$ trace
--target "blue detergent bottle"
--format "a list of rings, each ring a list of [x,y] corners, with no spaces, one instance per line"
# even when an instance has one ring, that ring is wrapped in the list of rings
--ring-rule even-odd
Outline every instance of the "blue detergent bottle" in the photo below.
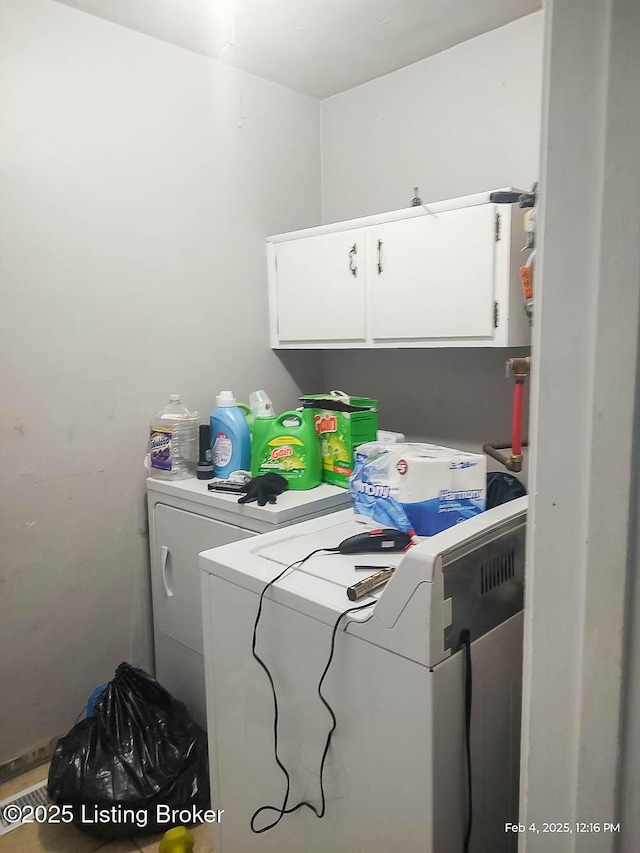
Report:
[[[212,456],[214,468],[215,477],[227,478],[232,472],[239,470],[249,470],[251,463],[251,437],[245,414],[237,405],[235,397],[231,391],[221,391],[216,399],[217,405],[210,416]]]

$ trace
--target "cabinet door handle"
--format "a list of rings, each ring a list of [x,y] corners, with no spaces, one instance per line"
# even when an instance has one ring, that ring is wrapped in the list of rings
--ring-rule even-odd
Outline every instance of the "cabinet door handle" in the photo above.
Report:
[[[354,257],[357,253],[357,244],[354,243],[349,252],[349,267],[354,277],[357,276],[357,272],[358,268],[354,263]]]
[[[383,266],[382,262],[383,258],[382,253],[383,245],[383,241],[379,239],[377,244],[378,262],[377,264],[379,276],[383,271]]]
[[[172,597],[174,593],[173,588],[173,580],[171,567],[168,568],[167,564],[169,556],[169,548],[166,546],[161,546],[161,562],[162,578],[166,597],[168,598]]]

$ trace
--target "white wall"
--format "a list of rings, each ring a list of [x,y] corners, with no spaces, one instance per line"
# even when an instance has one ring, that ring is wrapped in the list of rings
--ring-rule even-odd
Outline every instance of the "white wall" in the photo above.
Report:
[[[640,63],[640,4],[635,0],[550,0],[547,6],[540,259],[537,274],[539,319],[534,340],[532,495],[528,517],[520,822],[526,825],[552,820],[559,823],[620,823],[620,830],[547,836],[531,832],[520,834],[520,853],[636,853],[640,848],[638,773],[640,744],[638,675],[639,635],[638,559],[640,398],[639,348],[640,296]]]
[[[94,686],[108,678],[122,659],[150,666],[150,624],[143,468],[149,418],[175,390],[204,416],[213,406],[216,391],[229,386],[245,400],[251,388],[265,386],[280,409],[292,405],[299,390],[319,387],[322,363],[317,355],[294,354],[286,365],[268,349],[265,235],[316,224],[320,218],[319,121],[318,102],[260,79],[47,0],[0,0],[1,203],[0,241],[0,357],[4,398],[0,413],[0,649],[0,763],[70,728]]]
[[[321,106],[323,219],[325,223],[409,206],[416,185],[425,203],[509,185],[528,189],[538,175],[542,72],[543,12],[538,12],[388,75],[322,101]]]
[[[467,194],[507,185],[529,188],[538,175],[542,74],[543,12],[539,12],[469,41],[409,67],[326,100],[321,103],[323,221],[328,222],[409,206],[415,184],[425,202]],[[476,349],[363,352],[330,352],[325,355],[325,386],[380,397],[382,426],[402,430],[415,437],[478,450],[485,441],[509,441],[512,383],[505,380],[504,361],[516,351]],[[474,265],[462,252],[460,262]]]

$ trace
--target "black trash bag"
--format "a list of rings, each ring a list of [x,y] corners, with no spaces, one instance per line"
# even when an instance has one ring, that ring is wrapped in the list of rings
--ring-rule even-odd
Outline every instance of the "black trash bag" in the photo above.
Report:
[[[183,703],[176,700],[156,681],[143,671],[127,663],[120,663],[114,676],[96,701],[95,716],[83,720],[58,742],[50,767],[48,779],[48,795],[55,804],[72,806],[75,822],[88,833],[111,838],[121,836],[159,832],[190,821],[178,818],[165,822],[168,809],[189,810],[210,808],[207,740],[206,735],[191,719]]]
[[[517,478],[510,474],[505,472],[489,472],[487,475],[486,510],[490,509],[525,495],[527,494],[526,488]]]

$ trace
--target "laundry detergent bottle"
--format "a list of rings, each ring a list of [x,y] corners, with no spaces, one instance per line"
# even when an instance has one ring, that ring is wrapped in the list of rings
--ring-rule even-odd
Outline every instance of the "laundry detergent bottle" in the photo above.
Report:
[[[252,450],[251,455],[251,473],[252,477],[258,476],[262,457],[263,448],[272,428],[276,418],[271,400],[263,390],[250,393],[249,403],[253,418]]]
[[[235,397],[231,391],[221,391],[216,399],[217,405],[210,417],[212,454],[215,477],[227,478],[232,472],[239,470],[249,470],[251,462],[251,437],[245,414],[237,405]]]
[[[322,472],[322,461],[320,441],[316,432],[311,408],[286,412],[275,419],[260,451],[259,475],[275,471],[287,480],[289,489],[296,490],[308,490],[320,484]]]

